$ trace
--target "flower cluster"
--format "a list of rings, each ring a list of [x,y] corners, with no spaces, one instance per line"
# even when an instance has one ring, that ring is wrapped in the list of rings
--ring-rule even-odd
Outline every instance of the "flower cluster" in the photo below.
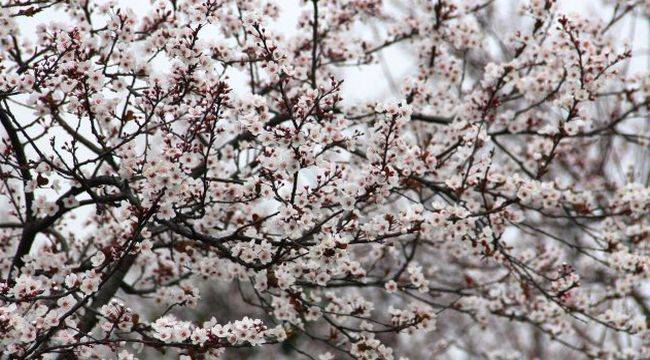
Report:
[[[608,1],[599,8],[602,18],[569,12],[563,2],[552,0],[507,1],[473,0],[312,0],[291,4],[275,0],[185,0],[142,2],[0,0],[0,349],[10,359],[177,357],[183,359],[253,358],[384,359],[482,357],[491,358],[649,358],[650,204],[649,144],[650,78],[637,38],[624,30],[641,28],[650,8],[648,1]]]

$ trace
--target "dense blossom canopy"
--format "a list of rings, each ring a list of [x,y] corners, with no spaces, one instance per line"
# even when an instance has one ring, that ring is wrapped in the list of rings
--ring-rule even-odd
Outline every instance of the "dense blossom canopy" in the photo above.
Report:
[[[650,77],[647,48],[635,48],[639,32],[649,32],[650,1],[622,0],[599,3],[601,17],[572,13],[551,0],[301,0],[171,0],[140,4],[92,0],[0,0],[0,357],[9,359],[284,358],[333,359],[558,358],[637,359],[650,357],[650,282]],[[361,81],[354,71],[374,74]]]

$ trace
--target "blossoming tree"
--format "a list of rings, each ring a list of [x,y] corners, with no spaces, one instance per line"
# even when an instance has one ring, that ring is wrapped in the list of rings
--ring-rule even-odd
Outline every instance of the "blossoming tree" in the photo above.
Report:
[[[480,358],[598,358],[637,359],[650,356],[648,273],[650,236],[650,74],[643,54],[625,28],[648,31],[650,4],[642,0],[617,0],[603,5],[602,18],[570,14],[552,0],[515,1],[387,0],[309,0],[294,4],[300,14],[286,25],[287,2],[255,0],[159,0],[136,12],[126,3],[86,0],[1,0],[0,17],[0,357],[10,359],[140,358],[381,359]],[[381,72],[368,81],[353,83],[351,72],[382,66],[390,81],[386,91],[371,97],[386,82]],[[369,96],[350,96],[350,88],[360,89]]]

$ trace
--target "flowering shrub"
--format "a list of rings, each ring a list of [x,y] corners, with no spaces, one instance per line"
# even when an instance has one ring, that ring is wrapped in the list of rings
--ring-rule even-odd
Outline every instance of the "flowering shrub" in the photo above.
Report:
[[[599,358],[637,359],[650,357],[648,274],[650,262],[650,73],[625,26],[648,30],[650,2],[629,0],[605,3],[602,19],[567,12],[552,0],[509,1],[402,0],[302,0],[295,26],[286,24],[286,3],[257,0],[158,0],[141,11],[109,1],[1,0],[0,5],[0,197],[0,356],[9,359],[137,358],[384,359],[470,358],[515,359]],[[355,83],[351,71],[364,71],[379,65],[387,72],[390,94],[370,95],[385,82],[379,74],[372,82]],[[350,88],[362,89],[366,96],[350,96]]]

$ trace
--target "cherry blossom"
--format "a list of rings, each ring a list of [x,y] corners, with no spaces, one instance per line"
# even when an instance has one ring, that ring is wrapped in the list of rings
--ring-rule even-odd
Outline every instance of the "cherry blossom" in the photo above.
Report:
[[[0,343],[0,359],[295,358],[322,359],[534,358],[649,359],[650,189],[650,81],[647,48],[633,31],[647,31],[650,23],[650,1],[622,0],[586,4],[596,15],[574,11],[555,0],[306,0],[293,3],[274,0],[157,0],[152,2],[23,0],[0,0]]]

